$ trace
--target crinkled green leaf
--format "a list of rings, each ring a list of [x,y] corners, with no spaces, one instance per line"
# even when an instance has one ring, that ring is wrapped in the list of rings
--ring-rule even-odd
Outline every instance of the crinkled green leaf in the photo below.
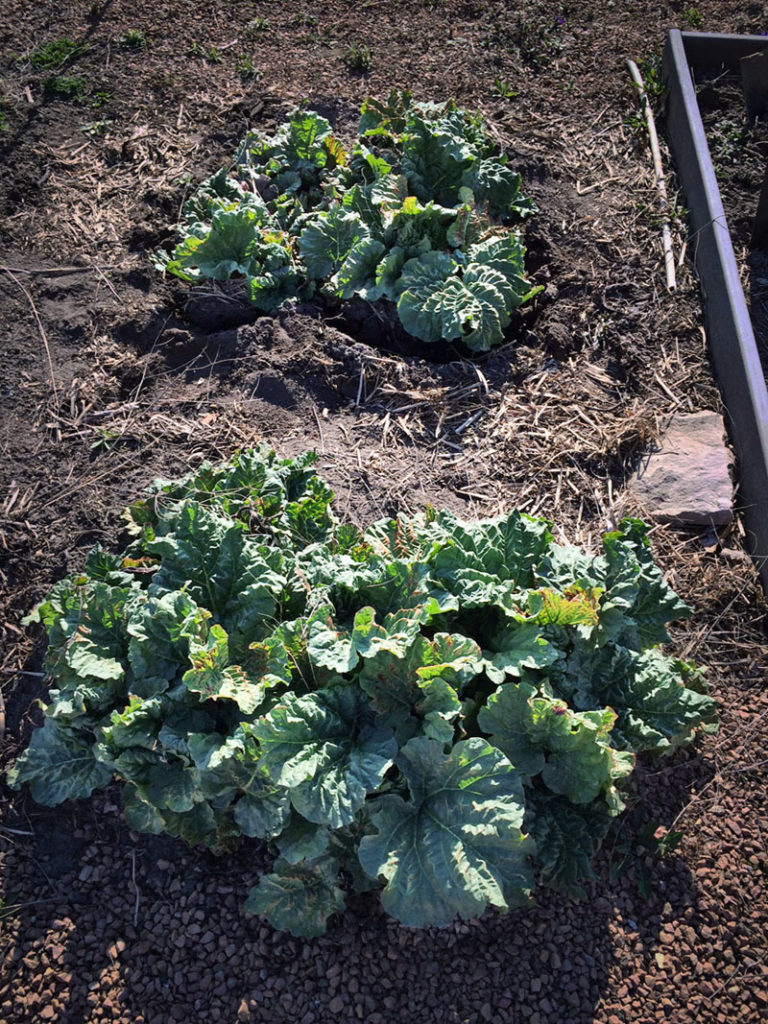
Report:
[[[172,682],[189,664],[190,634],[203,629],[208,613],[202,609],[184,591],[172,591],[149,599],[134,611],[127,625],[127,632],[129,636],[128,659],[130,666],[130,689],[137,695],[147,697],[164,692]]]
[[[437,333],[446,340],[461,340],[473,351],[486,351],[504,340],[504,331],[510,321],[505,277],[493,268],[470,268],[462,276],[449,278],[440,289],[428,295],[422,294],[415,298],[414,306],[408,310],[409,317],[416,314],[429,323],[429,335]],[[403,307],[400,302],[397,308],[403,320]]]
[[[332,136],[332,128],[325,118],[311,110],[298,110],[271,137],[255,132],[244,141],[236,158],[239,163],[264,168],[275,166],[299,172],[324,167],[328,161],[330,153],[328,143]]]
[[[524,669],[545,669],[559,658],[560,652],[542,636],[542,628],[536,623],[523,622],[509,625],[493,637],[493,652],[486,652],[485,669],[492,682],[501,683],[509,676],[519,678]]]
[[[454,210],[455,218],[447,229],[446,238],[448,245],[455,249],[465,249],[474,241],[482,231],[483,223],[477,215],[473,204],[465,203]]]
[[[288,792],[273,782],[259,763],[258,745],[249,725],[243,723],[229,736],[222,736],[217,733],[193,734],[189,737],[188,750],[198,772],[201,793],[217,808],[223,810],[233,802],[232,813],[233,819],[243,834],[253,837],[267,838],[279,834],[287,822],[290,811]]]
[[[199,777],[195,767],[182,761],[170,758],[165,761],[151,766],[148,772],[148,782],[141,788],[146,799],[161,811],[165,810],[180,813],[189,811],[204,798],[199,790]]]
[[[389,250],[379,263],[376,270],[375,281],[376,285],[384,296],[393,301],[398,298],[402,271],[406,258],[405,250],[396,246]]]
[[[489,697],[487,704],[478,714],[478,725],[490,735],[490,741],[501,750],[522,773],[531,776],[539,774],[549,790],[579,804],[588,803],[601,796],[614,814],[623,806],[616,785],[631,772],[634,762],[632,755],[611,748],[611,731],[617,717],[610,708],[576,713],[563,702],[537,693],[534,687],[526,683],[503,685]]]
[[[327,604],[317,611],[308,622],[307,652],[311,661],[315,665],[335,672],[344,673],[351,671],[359,661],[359,656],[352,638],[347,632],[336,628],[332,618],[334,608]]]
[[[680,600],[664,579],[660,570],[653,561],[647,534],[649,528],[637,519],[627,519],[622,522],[619,530],[604,536],[604,594],[601,601],[598,634],[601,641],[614,640],[636,650],[667,642],[669,638],[665,624],[675,619],[691,616],[691,609]]]
[[[258,309],[269,312],[277,308],[287,300],[293,297],[299,292],[301,285],[301,278],[291,262],[289,253],[284,251],[283,260],[279,265],[268,268],[263,265],[257,269],[253,267],[248,282],[248,294],[251,302]]]
[[[79,687],[86,679],[100,696],[99,705],[109,707],[122,691],[125,672],[124,664],[128,642],[126,629],[127,605],[142,600],[132,587],[113,586],[100,582],[91,583],[82,577],[63,581],[55,586],[47,599],[39,604],[27,621],[41,621],[47,629],[49,642],[45,663],[46,670],[55,678],[61,690]]]
[[[116,755],[118,751],[135,747],[141,747],[151,750],[156,744],[167,710],[167,703],[161,696],[154,696],[146,699],[133,694],[124,708],[115,710],[110,714],[109,724],[102,728],[103,741],[111,752]]]
[[[370,697],[372,705],[384,723],[392,728],[401,744],[411,737],[420,733],[445,743],[452,741],[455,721],[462,707],[452,683],[475,674],[473,669],[481,664],[479,648],[470,641],[465,645],[461,643],[464,639],[438,633],[433,642],[419,635],[402,656],[384,648],[365,661],[359,677],[360,685]],[[442,662],[443,657],[455,659],[453,664]]]
[[[468,568],[492,574],[504,582],[513,583],[519,590],[533,586],[535,582],[534,569],[547,550],[552,539],[549,522],[516,512],[471,523],[463,522],[449,512],[440,513],[430,528],[435,538],[441,541],[440,547],[430,559],[430,564],[437,577],[448,579],[453,570]]]
[[[183,839],[189,846],[206,845],[215,845],[217,830],[217,819],[210,805],[205,800],[197,803],[186,812],[181,813],[170,810],[163,811],[164,831],[173,836]]]
[[[384,244],[377,239],[369,237],[356,242],[349,251],[339,269],[331,279],[331,286],[342,299],[351,299],[355,294],[370,302],[376,302],[383,293],[383,289],[376,282],[378,264],[386,250]]]
[[[261,746],[261,763],[275,782],[290,789],[292,806],[308,820],[336,828],[352,821],[369,793],[377,789],[396,752],[396,745],[391,731],[366,724],[365,697],[355,686],[338,686],[304,696],[289,694],[267,714],[255,722],[253,728]]]
[[[237,799],[233,808],[233,819],[243,834],[250,837],[269,838],[281,833],[290,808],[287,794],[285,790],[272,784],[265,772],[254,770],[249,790]]]
[[[262,235],[260,230],[265,218],[265,212],[254,206],[233,206],[213,210],[209,225],[197,225],[198,235],[191,234],[175,249],[166,269],[177,276],[190,280],[195,280],[202,277],[218,280],[226,280],[236,274],[249,276],[255,273],[261,264]]]
[[[426,202],[433,198],[443,205],[451,205],[455,203],[459,188],[465,184],[464,175],[478,156],[475,140],[467,131],[467,123],[462,112],[454,110],[436,119],[424,117],[413,111],[409,112],[403,143],[402,168],[408,179],[410,187],[421,201]]]
[[[290,864],[297,864],[303,860],[312,861],[320,857],[328,851],[331,833],[327,826],[315,824],[306,820],[294,811],[291,815],[289,822],[276,839],[276,844],[283,859]]]
[[[87,555],[84,568],[84,576],[94,582],[102,582],[111,586],[124,587],[133,585],[134,581],[132,574],[125,569],[123,555],[107,551],[97,543]]]
[[[585,898],[583,883],[597,881],[590,863],[607,832],[611,819],[604,804],[600,800],[589,804],[574,805],[564,797],[535,793],[529,802],[526,822],[530,821],[531,832],[536,844],[536,860],[543,882],[552,888],[557,889],[576,899]]]
[[[580,643],[552,676],[553,687],[577,708],[583,710],[610,706],[618,716],[612,734],[614,747],[631,751],[663,751],[690,741],[694,729],[710,726],[716,719],[716,706],[699,677],[691,676],[691,667],[653,648],[641,653],[609,644],[602,648]]]
[[[306,226],[299,237],[299,250],[310,277],[319,279],[328,277],[338,272],[350,254],[352,248],[370,237],[369,229],[358,214],[338,206],[331,209],[326,216],[314,220]]]
[[[81,736],[59,725],[55,719],[46,718],[42,727],[33,731],[29,746],[7,773],[8,784],[13,788],[29,783],[31,796],[38,803],[51,806],[69,799],[83,799],[89,797],[94,790],[106,786],[112,779],[112,767],[100,759],[98,749],[92,738]]]
[[[212,625],[205,642],[191,641],[189,655],[192,666],[183,676],[183,683],[190,692],[200,694],[203,700],[233,700],[245,715],[253,714],[263,702],[266,688],[261,678],[250,678],[240,665],[232,665],[230,661],[229,644],[226,632],[219,625]]]
[[[150,593],[158,595],[169,590],[185,589],[193,600],[213,612],[214,620],[226,630],[234,659],[238,658],[247,648],[247,643],[260,638],[266,631],[267,620],[273,616],[286,581],[272,566],[281,562],[276,552],[270,553],[248,537],[244,530],[196,502],[187,501],[169,518],[160,520],[155,537],[146,544],[147,551],[160,559],[160,566],[150,586]]]
[[[438,632],[421,649],[422,665],[417,669],[420,679],[425,680],[440,676],[451,683],[466,684],[482,670],[483,664],[482,652],[475,641],[461,634],[453,634]]]
[[[411,800],[392,794],[378,798],[370,811],[376,834],[362,838],[358,855],[367,874],[385,878],[382,902],[387,911],[407,926],[448,925],[457,915],[467,919],[479,915],[488,904],[504,909],[527,901],[533,881],[526,857],[531,850],[521,830],[524,806],[521,776],[500,752],[477,737],[456,744],[448,755],[441,744],[420,736],[408,742],[396,761],[408,784]]]
[[[205,222],[209,221],[214,211],[240,201],[243,197],[243,193],[236,180],[229,176],[227,168],[222,168],[209,178],[203,181],[184,205],[184,213],[189,222]]]
[[[614,732],[622,747],[635,751],[647,750],[663,751],[689,742],[695,729],[712,724],[716,718],[716,704],[711,696],[685,685],[690,679],[690,666],[655,649],[649,649],[633,659],[633,671],[610,680],[602,692],[605,701],[619,716]]]
[[[566,796],[573,803],[586,804],[601,795],[613,814],[618,813],[624,806],[615,784],[630,774],[634,764],[634,755],[615,750],[608,745],[617,715],[609,708],[587,712],[576,713],[557,702],[547,702],[551,705],[545,709],[547,758],[542,774],[542,779],[553,793]]]
[[[405,609],[399,612],[385,614],[381,623],[376,622],[376,610],[372,607],[364,607],[355,615],[351,637],[355,650],[364,658],[371,658],[381,651],[387,651],[398,657],[403,657],[419,632],[422,620],[419,608],[412,613]]]
[[[156,480],[149,489],[151,495],[160,495],[162,500],[136,503],[130,509],[131,515],[140,505],[142,517],[156,527],[170,504],[178,508],[187,501],[194,501],[247,526],[257,535],[276,537],[292,534],[288,511],[295,506],[303,506],[309,499],[314,514],[318,515],[317,528],[324,537],[334,520],[329,506],[333,496],[332,491],[317,477],[313,467],[316,460],[315,452],[306,452],[295,459],[281,459],[268,446],[263,445],[236,453],[226,462],[215,465],[205,460],[193,473],[174,481]]]
[[[527,216],[537,212],[536,205],[529,199],[521,195],[522,183],[520,174],[513,171],[505,164],[494,158],[483,158],[476,161],[464,178],[464,182],[472,191],[478,203],[484,205],[492,216],[503,219],[515,216]]]
[[[536,688],[527,682],[504,684],[489,696],[487,703],[478,714],[478,726],[489,735],[491,743],[500,750],[523,775],[531,777],[540,773],[545,766],[546,721],[535,715],[533,702],[537,694]]]
[[[397,137],[405,130],[408,114],[412,100],[412,93],[408,90],[392,90],[386,100],[380,100],[374,97],[368,97],[362,104],[358,130],[358,134],[368,136],[385,135],[391,137]]]
[[[399,208],[393,210],[384,207],[381,212],[387,226],[386,239],[394,246],[402,248],[409,257],[444,250],[448,245],[448,230],[455,220],[456,215],[454,210],[431,202],[422,205],[415,196],[406,196]]]
[[[123,786],[122,794],[123,811],[127,827],[135,831],[158,835],[165,831],[166,825],[165,819],[158,809],[145,797],[137,785],[129,781]]]
[[[436,616],[458,608],[457,598],[433,579],[429,565],[400,558],[389,560],[373,558],[364,563],[337,558],[326,565],[328,575],[323,578],[333,582],[333,598],[340,614],[350,613],[353,617],[360,608],[371,607],[381,616],[390,616],[391,629],[397,619],[417,619],[426,626]],[[367,621],[370,616],[368,612],[360,621],[361,631],[370,631],[374,623]],[[408,631],[411,627],[404,623],[403,627]],[[370,636],[378,635],[375,628]]]
[[[257,886],[252,889],[244,905],[245,910],[249,913],[264,916],[272,926],[300,938],[312,939],[325,933],[329,916],[344,910],[344,894],[336,883],[338,866],[331,857],[312,862],[302,861],[294,865],[279,858],[272,873],[261,877]]]

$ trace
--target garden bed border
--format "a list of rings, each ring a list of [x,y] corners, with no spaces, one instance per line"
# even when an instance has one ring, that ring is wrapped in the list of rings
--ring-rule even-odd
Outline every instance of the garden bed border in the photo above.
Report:
[[[738,70],[740,58],[768,48],[768,37],[683,32],[670,30],[663,55],[663,74],[666,87],[666,136],[689,213],[695,267],[702,285],[706,329],[712,361],[729,421],[731,439],[738,458],[740,509],[746,533],[746,544],[757,565],[764,587],[768,592],[768,392],[760,360],[695,92],[691,67],[721,67]]]

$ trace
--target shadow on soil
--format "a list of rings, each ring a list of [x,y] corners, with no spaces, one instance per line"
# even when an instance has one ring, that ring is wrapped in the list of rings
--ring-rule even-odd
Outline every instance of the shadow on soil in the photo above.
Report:
[[[279,932],[243,912],[243,901],[270,859],[262,844],[249,840],[223,859],[164,836],[138,836],[125,828],[120,813],[118,788],[114,787],[85,803],[46,810],[16,796],[0,837],[9,889],[5,893],[5,970],[9,978],[31,970],[43,976],[43,990],[21,1007],[3,1004],[17,1024],[54,1020],[61,1024],[84,1024],[109,996],[120,1019],[152,1024],[250,1021],[281,1024],[371,1021],[375,1024],[486,1021],[521,1024],[532,1019],[553,1024],[587,1024],[593,1020],[609,978],[636,971],[638,958],[651,965],[662,921],[683,920],[696,927],[698,892],[682,859],[651,857],[622,829],[605,845],[598,861],[599,882],[589,887],[588,898],[580,903],[542,890],[536,906],[436,930],[412,931],[385,917],[375,894],[351,895],[346,912],[333,918],[325,937],[304,941]],[[657,814],[660,823],[670,827],[691,786],[701,788],[711,773],[705,761],[682,758],[660,787],[650,776],[639,779],[643,815]]]

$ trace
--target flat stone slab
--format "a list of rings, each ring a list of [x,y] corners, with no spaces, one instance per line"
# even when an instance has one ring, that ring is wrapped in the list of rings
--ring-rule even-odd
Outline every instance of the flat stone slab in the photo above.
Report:
[[[637,474],[629,483],[629,491],[642,505],[647,515],[658,521],[697,526],[725,526],[733,521],[733,485],[731,477],[732,456],[724,441],[723,420],[717,413],[707,411],[675,416],[661,440],[659,450],[649,455],[642,463]]]

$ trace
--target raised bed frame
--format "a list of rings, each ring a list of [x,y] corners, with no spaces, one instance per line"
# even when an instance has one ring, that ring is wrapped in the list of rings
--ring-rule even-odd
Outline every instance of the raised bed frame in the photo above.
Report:
[[[663,73],[667,91],[667,139],[690,217],[695,267],[700,279],[704,298],[705,321],[712,361],[729,421],[731,439],[738,459],[740,509],[746,533],[747,546],[758,567],[764,588],[768,593],[768,392],[759,356],[695,92],[691,68],[724,68],[738,70],[740,58],[768,49],[767,37],[670,31],[663,56]]]

